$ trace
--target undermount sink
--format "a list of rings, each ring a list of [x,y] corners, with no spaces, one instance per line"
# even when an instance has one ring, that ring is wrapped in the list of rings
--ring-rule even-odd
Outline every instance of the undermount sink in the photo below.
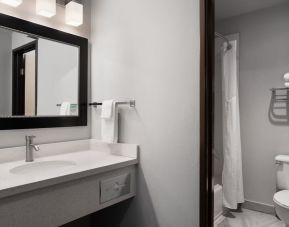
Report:
[[[29,174],[34,173],[49,172],[65,168],[74,166],[77,164],[76,163],[72,161],[60,160],[54,160],[52,161],[44,161],[29,163],[21,165],[18,166],[11,169],[10,172],[14,174]]]

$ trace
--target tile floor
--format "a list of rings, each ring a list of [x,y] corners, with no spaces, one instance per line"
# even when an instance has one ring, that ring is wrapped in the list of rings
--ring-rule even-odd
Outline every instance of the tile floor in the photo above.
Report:
[[[232,212],[228,214],[225,220],[219,227],[285,227],[285,224],[277,219],[275,216],[258,212],[245,209],[243,209],[242,212]]]

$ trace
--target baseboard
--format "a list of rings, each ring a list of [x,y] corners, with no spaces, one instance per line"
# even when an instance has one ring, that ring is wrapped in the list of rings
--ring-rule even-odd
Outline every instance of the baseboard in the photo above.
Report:
[[[247,209],[261,212],[275,215],[275,212],[274,205],[267,204],[261,203],[254,201],[246,200],[245,203],[242,204],[242,208],[243,208]]]

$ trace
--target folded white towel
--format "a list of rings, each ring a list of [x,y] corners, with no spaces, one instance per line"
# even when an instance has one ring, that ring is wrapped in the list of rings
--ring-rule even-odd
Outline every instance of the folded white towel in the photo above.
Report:
[[[102,106],[101,118],[106,119],[110,119],[112,116],[113,110],[114,100],[105,100],[107,101],[103,101]]]
[[[102,140],[103,142],[112,143],[117,143],[118,141],[118,112],[116,102],[112,100],[106,100],[108,101],[104,101],[102,105],[101,124],[101,132]]]
[[[64,102],[61,104],[60,111],[59,115],[64,116],[70,115],[70,103],[68,102]]]
[[[284,85],[285,87],[289,88],[289,82],[285,82]]]

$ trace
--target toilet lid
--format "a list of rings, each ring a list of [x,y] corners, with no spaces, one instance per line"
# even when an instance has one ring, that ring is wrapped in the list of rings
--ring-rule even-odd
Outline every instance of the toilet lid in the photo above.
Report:
[[[284,191],[280,191],[276,193],[275,194],[273,198],[275,203],[276,202],[279,205],[284,207],[289,208],[289,190],[282,190]]]

